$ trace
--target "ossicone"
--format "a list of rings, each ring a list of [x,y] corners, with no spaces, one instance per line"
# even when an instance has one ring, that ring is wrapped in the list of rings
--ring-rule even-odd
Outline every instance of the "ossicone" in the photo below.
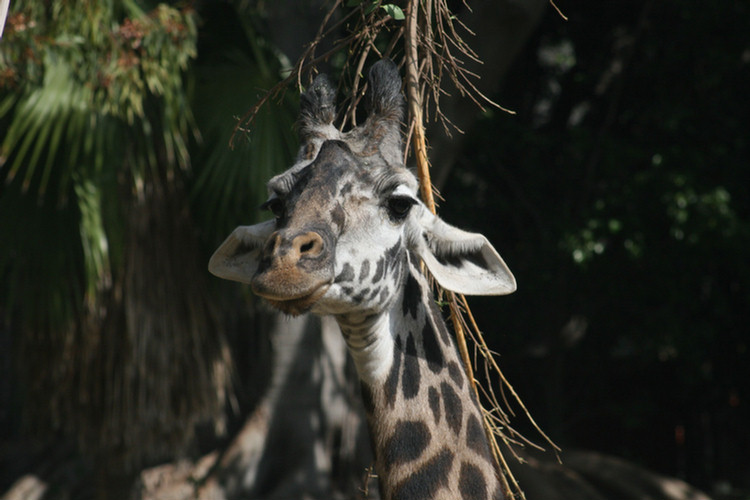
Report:
[[[366,96],[366,104],[369,115],[390,120],[399,121],[402,119],[403,107],[403,97],[401,93],[401,80],[397,65],[389,59],[383,59],[374,64],[370,69],[368,76],[368,90]]]
[[[397,165],[403,164],[401,133],[401,124],[403,117],[404,99],[401,92],[401,80],[397,65],[391,60],[385,59],[373,64],[368,73],[368,83],[364,102],[367,112],[367,118],[365,122],[346,132],[339,131],[333,123],[337,115],[335,102],[336,92],[334,87],[325,75],[319,75],[301,96],[300,113],[298,124],[300,147],[298,154],[298,161],[309,161],[315,158],[322,144],[329,140],[341,140],[347,143],[351,151],[360,156],[370,156],[379,151],[388,164]]]
[[[307,90],[300,97],[299,133],[301,142],[304,143],[311,136],[316,135],[316,129],[331,124],[334,120],[336,116],[336,109],[335,105],[336,91],[325,74],[320,74],[314,80]]]

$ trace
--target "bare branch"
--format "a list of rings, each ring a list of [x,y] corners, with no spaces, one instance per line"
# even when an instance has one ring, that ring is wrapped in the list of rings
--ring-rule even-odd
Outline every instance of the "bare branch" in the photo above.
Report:
[[[558,7],[553,0],[550,0],[550,3],[552,6],[556,11],[561,18],[566,21],[568,20],[568,17],[563,14],[563,13]]]

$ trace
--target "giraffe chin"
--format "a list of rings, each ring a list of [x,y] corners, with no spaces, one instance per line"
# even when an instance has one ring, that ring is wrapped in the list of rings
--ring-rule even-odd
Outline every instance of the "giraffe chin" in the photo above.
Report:
[[[309,311],[312,307],[326,292],[331,284],[325,283],[315,289],[310,293],[300,296],[287,299],[283,298],[265,296],[261,295],[271,306],[287,314],[297,316]]]

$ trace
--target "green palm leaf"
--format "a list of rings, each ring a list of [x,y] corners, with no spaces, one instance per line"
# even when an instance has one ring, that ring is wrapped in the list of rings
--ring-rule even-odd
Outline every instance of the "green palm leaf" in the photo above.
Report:
[[[251,132],[242,133],[233,150],[229,145],[239,115],[256,102],[260,94],[278,81],[281,64],[269,50],[255,50],[245,53],[235,50],[214,55],[205,59],[208,63],[197,67],[195,73],[195,94],[193,106],[196,111],[196,122],[201,132],[201,142],[197,143],[194,158],[194,179],[191,190],[194,204],[204,233],[213,246],[237,225],[251,223],[259,217],[258,207],[266,198],[265,182],[273,175],[288,167],[298,146],[294,130],[294,122],[296,118],[295,102],[282,98],[277,106],[263,108],[254,121]],[[250,46],[255,35],[247,22],[244,26]],[[202,148],[200,143],[217,145],[212,148]]]

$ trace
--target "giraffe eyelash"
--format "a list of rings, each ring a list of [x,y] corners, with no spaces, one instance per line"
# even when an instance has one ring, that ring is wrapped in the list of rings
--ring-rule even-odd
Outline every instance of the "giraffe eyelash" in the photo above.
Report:
[[[261,210],[268,210],[278,219],[283,217],[285,210],[284,204],[282,200],[277,197],[273,197],[263,203],[260,207]]]

